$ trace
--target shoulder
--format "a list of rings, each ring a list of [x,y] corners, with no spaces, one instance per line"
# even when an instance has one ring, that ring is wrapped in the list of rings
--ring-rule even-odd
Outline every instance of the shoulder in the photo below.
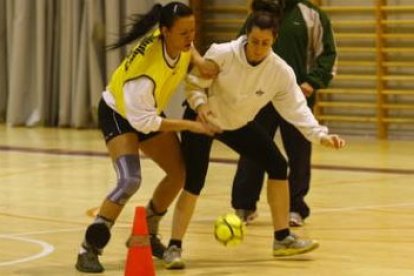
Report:
[[[206,57],[209,56],[222,56],[228,54],[230,51],[231,53],[231,43],[229,42],[225,42],[227,43],[213,43],[207,51],[206,53]]]
[[[329,21],[329,18],[326,13],[319,8],[319,7],[308,0],[303,0],[298,3],[298,8],[302,10],[306,10],[310,13],[319,18],[323,21]]]
[[[288,68],[290,67],[284,59],[283,59],[277,54],[273,52],[272,51],[270,58],[273,66],[279,69],[283,69]]]
[[[316,5],[311,2],[312,1],[307,0],[303,0],[298,2],[298,6],[302,6],[301,5],[310,9],[314,10],[318,12],[321,12],[320,8]]]
[[[272,53],[270,57],[270,66],[272,66],[271,70],[272,70],[274,76],[282,76],[284,80],[285,79],[288,79],[292,77],[295,77],[295,74],[291,66],[288,65],[287,62],[275,53]]]
[[[215,43],[211,45],[204,56],[204,58],[214,61],[221,68],[227,64],[231,63],[234,57],[234,41],[229,41],[231,42],[221,43]]]

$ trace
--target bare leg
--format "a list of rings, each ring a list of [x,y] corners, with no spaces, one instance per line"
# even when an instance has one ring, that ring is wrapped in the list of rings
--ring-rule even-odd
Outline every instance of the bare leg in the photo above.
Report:
[[[126,155],[130,155],[134,154],[138,155],[139,149],[139,144],[138,139],[136,135],[132,133],[125,133],[127,134],[120,135],[114,138],[108,142],[107,147],[111,158],[114,163],[120,156]],[[124,205],[118,204],[107,199],[105,199],[101,205],[99,211],[98,216],[102,217],[112,222],[116,220],[123,209]]]
[[[166,173],[166,175],[157,186],[153,193],[152,200],[156,213],[164,213],[174,200],[182,188],[184,183],[185,175],[185,167],[181,152],[178,138],[174,132],[166,132],[141,143],[141,150],[162,168]]]
[[[90,225],[88,227],[85,234],[85,238],[80,249],[77,260],[76,267],[79,271],[85,272],[98,273],[102,272],[104,269],[100,262],[98,257],[109,240],[110,238],[110,229],[123,209],[125,201],[110,200],[112,192],[103,202],[100,207],[99,212],[94,222]],[[135,134],[127,133],[116,137],[109,141],[107,145],[109,153],[114,163],[122,156],[132,156],[133,163],[128,163],[137,173],[139,170],[139,162],[138,151],[139,147],[138,143],[138,139]],[[139,187],[139,183],[136,183],[135,189]],[[138,164],[138,168],[134,166]],[[136,181],[140,181],[137,177]]]
[[[183,186],[185,177],[185,167],[178,138],[176,134],[172,132],[167,132],[141,143],[141,150],[149,157],[153,160],[166,172],[166,176],[162,179],[155,189],[151,200],[147,208],[147,221],[152,251],[152,255],[162,259],[166,248],[162,243],[158,236],[159,230],[159,225],[160,221],[167,211],[168,208],[174,200]]]
[[[192,217],[196,204],[198,197],[197,195],[194,195],[184,190],[183,190],[180,195],[176,204],[173,217],[173,221],[171,239],[176,240],[182,240],[185,234]]]
[[[269,179],[267,183],[267,197],[268,203],[270,207],[274,229],[276,231],[283,229],[289,229],[289,205],[290,207],[289,198],[289,186],[287,180],[275,180]]]

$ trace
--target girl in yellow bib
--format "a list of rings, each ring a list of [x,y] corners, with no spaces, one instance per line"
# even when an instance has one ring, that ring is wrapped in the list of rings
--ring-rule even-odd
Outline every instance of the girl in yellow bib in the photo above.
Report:
[[[98,114],[100,126],[117,175],[117,185],[104,200],[94,221],[87,229],[77,260],[76,267],[79,271],[99,273],[104,270],[98,258],[110,237],[110,230],[128,200],[140,188],[141,176],[139,149],[165,171],[166,175],[157,186],[147,206],[147,219],[153,255],[162,259],[165,248],[157,236],[159,222],[183,186],[185,177],[185,168],[176,131],[186,130],[197,133],[212,135],[218,130],[212,126],[194,121],[165,118],[163,112],[176,89],[185,76],[192,61],[205,75],[215,76],[214,67],[210,68],[193,47],[195,20],[191,8],[179,2],[172,2],[164,6],[157,4],[144,16],[137,20],[128,33],[111,46],[116,49],[140,38],[138,43],[113,74],[100,102]],[[153,29],[157,23],[159,28]]]

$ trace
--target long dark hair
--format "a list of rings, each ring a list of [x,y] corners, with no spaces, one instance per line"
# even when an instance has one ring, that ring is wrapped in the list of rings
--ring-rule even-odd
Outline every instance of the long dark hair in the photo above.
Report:
[[[129,32],[126,33],[122,36],[114,43],[108,46],[109,49],[114,49],[119,48],[132,42],[140,38],[146,34],[157,24],[158,24],[160,28],[163,27],[171,28],[174,24],[176,20],[182,17],[186,17],[192,15],[193,13],[192,9],[188,6],[180,2],[175,2],[175,1],[163,6],[160,4],[155,4],[152,8],[147,14],[141,15],[133,15],[134,17],[132,26]]]

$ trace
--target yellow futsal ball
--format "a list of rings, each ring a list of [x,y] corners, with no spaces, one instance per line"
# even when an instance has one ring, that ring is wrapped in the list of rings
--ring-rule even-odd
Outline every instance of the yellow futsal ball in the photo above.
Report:
[[[232,213],[220,216],[216,219],[214,226],[214,231],[215,239],[225,246],[232,246],[240,244],[243,241],[245,232],[245,225],[238,216]]]

